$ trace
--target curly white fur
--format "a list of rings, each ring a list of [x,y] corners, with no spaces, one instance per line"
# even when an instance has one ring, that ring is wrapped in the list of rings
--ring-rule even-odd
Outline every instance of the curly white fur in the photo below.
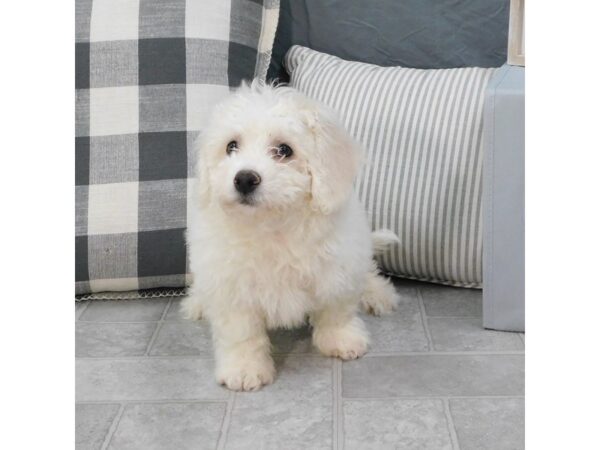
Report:
[[[387,280],[378,276],[373,259],[373,241],[364,211],[351,187],[360,165],[360,147],[344,130],[332,111],[290,88],[265,86],[255,82],[241,88],[216,107],[209,125],[201,137],[198,151],[197,178],[193,191],[187,238],[190,254],[190,266],[194,279],[190,294],[183,302],[182,309],[187,318],[198,319],[204,315],[211,323],[216,360],[216,380],[233,390],[254,390],[274,381],[275,371],[266,329],[298,326],[310,317],[314,345],[325,355],[351,359],[362,356],[367,351],[368,335],[363,323],[356,313],[360,302],[369,311],[378,314],[391,310],[397,302],[395,290]],[[234,185],[234,177],[241,170],[252,170],[260,175],[260,183],[252,196],[252,204],[244,204]],[[373,237],[379,250],[395,240],[392,233],[379,233]],[[290,158],[279,157],[273,152],[282,142],[294,149]],[[229,155],[225,149],[232,140],[239,144]]]

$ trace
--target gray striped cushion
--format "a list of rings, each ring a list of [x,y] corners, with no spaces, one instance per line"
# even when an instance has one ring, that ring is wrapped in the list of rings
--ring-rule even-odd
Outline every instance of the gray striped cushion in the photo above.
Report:
[[[379,262],[385,271],[410,278],[467,287],[480,287],[482,280],[482,231],[481,227],[482,169],[482,110],[485,86],[495,69],[471,68],[428,70],[379,66],[347,61],[300,46],[294,46],[286,53],[285,64],[292,86],[337,110],[350,133],[363,144],[366,151],[366,163],[355,185],[370,216],[372,229],[387,228],[393,230],[400,236],[401,244],[381,257]]]

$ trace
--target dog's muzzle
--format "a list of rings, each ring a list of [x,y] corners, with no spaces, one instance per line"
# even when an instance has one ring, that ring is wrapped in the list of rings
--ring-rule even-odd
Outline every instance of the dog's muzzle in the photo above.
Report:
[[[234,180],[234,185],[236,190],[243,196],[247,196],[254,192],[258,186],[261,182],[261,178],[257,172],[250,170],[241,170],[235,175]]]

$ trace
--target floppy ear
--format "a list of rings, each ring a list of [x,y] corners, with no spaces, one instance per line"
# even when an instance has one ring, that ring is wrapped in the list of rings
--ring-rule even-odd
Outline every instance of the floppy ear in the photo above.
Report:
[[[361,146],[353,139],[339,122],[335,113],[323,107],[318,107],[313,113],[308,125],[313,132],[315,144],[314,149],[308,161],[310,171],[312,178],[312,207],[324,214],[329,214],[339,209],[348,199],[353,187],[353,183],[358,171],[361,160]]]
[[[195,179],[193,184],[192,195],[194,196],[193,201],[201,207],[206,207],[210,201],[210,179],[208,173],[207,157],[208,147],[208,141],[207,137],[201,135],[196,138],[194,145],[194,150],[196,155],[195,172]]]

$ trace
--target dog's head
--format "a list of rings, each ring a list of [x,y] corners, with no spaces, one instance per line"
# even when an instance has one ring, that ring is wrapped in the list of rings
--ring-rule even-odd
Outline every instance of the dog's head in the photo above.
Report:
[[[332,111],[291,88],[263,85],[255,82],[250,85],[244,85],[216,107],[207,128],[199,140],[196,188],[199,202],[204,206],[216,201],[223,209],[253,214],[261,212],[284,213],[292,209],[307,208],[322,214],[329,214],[339,209],[348,198],[359,166],[360,154],[359,146],[345,131]]]

